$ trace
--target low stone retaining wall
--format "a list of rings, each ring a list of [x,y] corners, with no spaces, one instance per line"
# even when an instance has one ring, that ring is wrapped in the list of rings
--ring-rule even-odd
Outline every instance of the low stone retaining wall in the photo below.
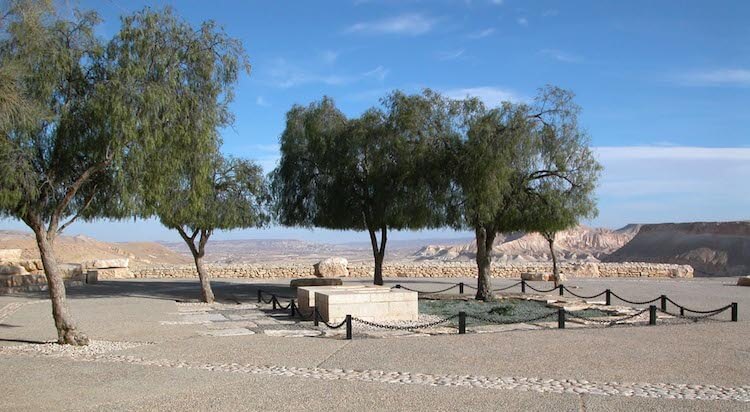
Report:
[[[693,268],[687,265],[627,262],[623,263],[563,263],[560,271],[569,277],[595,278],[602,277],[642,277],[693,278]],[[208,265],[209,272],[216,278],[284,278],[313,277],[314,273],[312,265],[280,265],[238,264],[236,265]],[[385,265],[383,271],[384,277],[475,277],[478,269],[472,262],[456,263],[410,264],[399,264]],[[153,267],[131,268],[130,273],[137,278],[189,278],[198,276],[194,266]],[[549,273],[553,270],[550,263],[505,264],[499,263],[492,266],[493,277],[520,279],[522,273]],[[349,277],[373,277],[373,269],[371,265],[358,264],[349,264]]]

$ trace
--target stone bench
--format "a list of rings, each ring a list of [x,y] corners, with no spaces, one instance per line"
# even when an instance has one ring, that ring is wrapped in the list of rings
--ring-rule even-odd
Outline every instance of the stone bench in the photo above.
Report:
[[[370,321],[379,322],[395,320],[401,320],[414,321],[418,320],[418,294],[414,292],[394,289],[384,290],[380,289],[370,290],[353,289],[351,290],[327,290],[315,292],[315,305],[322,319],[331,323],[337,323],[343,321],[347,315]]]

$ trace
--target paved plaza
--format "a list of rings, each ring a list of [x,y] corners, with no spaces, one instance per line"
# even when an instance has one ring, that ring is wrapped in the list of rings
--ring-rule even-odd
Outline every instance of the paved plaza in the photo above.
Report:
[[[44,343],[56,338],[48,303],[44,295],[0,296],[0,369],[4,373],[2,410],[69,409],[73,410],[234,409],[257,410],[327,409],[332,410],[453,410],[460,409],[489,410],[750,410],[750,288],[735,287],[736,278],[682,280],[652,279],[575,279],[565,284],[581,295],[593,295],[607,288],[631,300],[646,300],[662,294],[692,309],[713,309],[736,301],[739,305],[739,322],[728,322],[728,312],[714,320],[657,326],[570,327],[563,330],[529,325],[468,334],[370,330],[356,325],[353,340],[345,340],[340,332],[289,318],[286,312],[272,312],[269,304],[257,304],[257,289],[289,297],[288,280],[219,279],[213,283],[219,303],[212,305],[196,303],[199,290],[196,280],[132,280],[112,281],[69,289],[71,309],[93,344],[77,349]],[[423,290],[438,290],[460,281],[473,285],[474,279],[387,279],[387,283]],[[512,285],[514,280],[494,279],[494,288]],[[368,284],[368,279],[349,279],[344,284]],[[541,288],[550,284],[530,283]]]

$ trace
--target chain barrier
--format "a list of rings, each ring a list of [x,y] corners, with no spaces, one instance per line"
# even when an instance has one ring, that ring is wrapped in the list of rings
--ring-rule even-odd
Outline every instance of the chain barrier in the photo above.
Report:
[[[528,283],[526,283],[526,287],[527,287],[537,292],[544,293],[546,293],[558,290],[559,289],[558,287],[554,287],[548,290],[546,290],[538,289],[532,286]]]
[[[722,311],[726,310],[732,306],[731,304],[726,306],[725,307],[713,310],[698,310],[690,309],[677,303],[671,299],[667,297],[665,299],[669,302],[686,312],[689,312],[699,314],[708,314],[713,313],[718,311]]]
[[[627,303],[632,304],[638,305],[647,304],[653,303],[660,300],[661,298],[662,297],[658,297],[651,300],[645,301],[633,301],[623,298],[615,293],[610,291],[611,295],[611,296],[615,297],[620,300]]]
[[[356,317],[352,317],[352,320],[368,326],[385,329],[398,330],[404,330],[423,329],[439,325],[451,321],[459,316],[458,314],[432,322],[422,324],[402,325],[396,325],[382,324],[374,322],[364,320]]]
[[[557,316],[558,310],[550,313],[533,318],[524,320],[503,320],[495,319],[487,317],[480,316],[467,314],[466,317],[469,318],[482,321],[489,323],[501,325],[513,324],[518,323],[528,323],[537,321],[555,316]]]
[[[492,290],[492,292],[504,291],[505,290],[510,289],[517,286],[522,284],[523,282],[520,281],[516,283],[506,287],[495,289]],[[475,287],[474,289],[476,289]]]
[[[686,315],[675,313],[670,312],[666,310],[657,309],[661,312],[676,318],[692,320],[697,322],[698,320],[707,319],[724,312],[732,308],[731,304],[724,307],[710,311],[702,311],[700,315]],[[688,311],[687,309],[684,310]]]
[[[457,283],[447,288],[435,291],[421,291],[409,288],[405,286],[398,284],[391,288],[401,289],[405,289],[404,290],[425,294],[429,294],[440,293],[450,290],[459,286],[461,284]]]
[[[604,324],[611,326],[619,324],[623,324],[622,322],[635,318],[650,311],[646,308],[633,314],[622,317],[612,320],[606,320],[589,318],[575,314],[575,312],[565,311],[566,315],[571,317],[571,318],[593,323]]]
[[[589,296],[581,295],[577,294],[569,289],[569,288],[563,285],[563,289],[569,293],[573,296],[583,299],[590,299],[599,297],[606,294],[606,290],[598,294]]]

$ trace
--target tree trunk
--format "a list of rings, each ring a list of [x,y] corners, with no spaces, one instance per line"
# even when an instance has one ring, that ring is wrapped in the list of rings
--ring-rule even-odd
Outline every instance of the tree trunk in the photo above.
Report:
[[[214,303],[215,299],[210,282],[210,272],[207,271],[203,263],[203,258],[205,254],[205,246],[213,230],[205,229],[195,229],[190,237],[184,227],[178,226],[174,226],[188,246],[193,256],[199,278],[201,289],[201,300],[206,303]],[[195,243],[196,238],[200,234],[197,247]]]
[[[559,286],[560,280],[559,268],[557,262],[556,254],[554,248],[555,234],[554,233],[550,234],[546,234],[544,235],[549,245],[553,267],[553,279],[555,287]]]
[[[206,303],[213,303],[215,299],[211,286],[210,281],[210,274],[205,268],[203,262],[203,254],[199,255],[194,255],[194,259],[196,267],[199,277],[201,288],[201,300]]]
[[[66,300],[66,292],[64,283],[57,264],[53,249],[54,238],[50,239],[47,234],[41,227],[38,226],[33,228],[40,253],[47,281],[49,294],[52,305],[52,312],[54,321],[58,336],[58,343],[80,346],[89,344],[89,340],[87,336],[78,330],[68,307]]]
[[[486,301],[492,299],[491,282],[491,254],[495,236],[495,231],[480,226],[475,228],[476,243],[477,245],[476,262],[478,267],[478,279],[476,299]]]
[[[379,247],[375,229],[368,229],[370,236],[374,259],[374,285],[384,285],[382,270],[387,239],[387,227],[381,227],[381,236]]]

